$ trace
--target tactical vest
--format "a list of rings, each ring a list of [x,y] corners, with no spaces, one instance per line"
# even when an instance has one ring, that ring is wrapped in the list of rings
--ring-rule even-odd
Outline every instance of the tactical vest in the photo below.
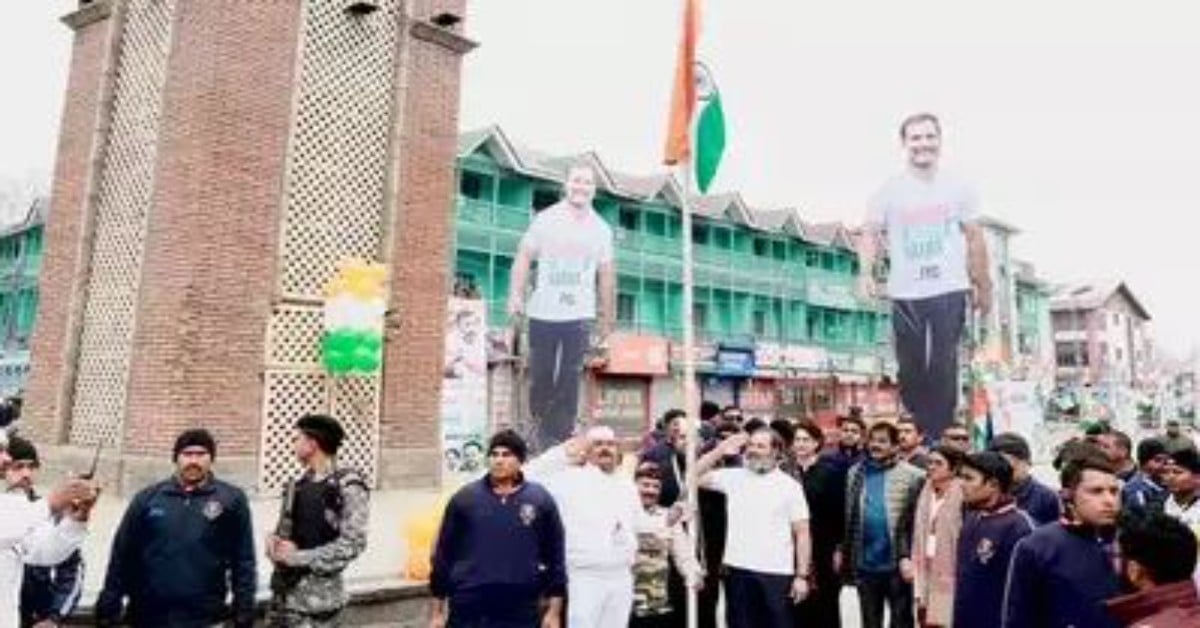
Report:
[[[345,470],[337,470],[319,481],[307,476],[295,485],[292,497],[291,515],[291,539],[301,551],[321,546],[336,540],[340,533],[340,521],[343,510],[343,489],[346,485],[344,478]],[[361,480],[353,479],[349,483],[362,485]]]

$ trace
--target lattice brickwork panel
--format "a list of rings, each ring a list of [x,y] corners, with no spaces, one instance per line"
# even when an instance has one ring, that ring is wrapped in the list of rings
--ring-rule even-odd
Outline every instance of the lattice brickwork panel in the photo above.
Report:
[[[334,384],[333,409],[332,415],[341,422],[347,436],[338,457],[340,464],[351,465],[364,473],[370,486],[375,484],[378,452],[378,427],[380,382],[377,376],[338,378]]]
[[[293,452],[292,441],[292,426],[303,414],[325,412],[327,408],[327,396],[325,388],[325,376],[318,372],[281,372],[267,372],[265,380],[261,467],[262,480],[260,486],[260,491],[277,491],[289,480],[297,477],[300,469]]]
[[[151,203],[163,85],[171,37],[171,22],[177,0],[130,0],[123,32],[114,88],[111,123],[103,160],[96,203],[91,268],[84,309],[70,436],[72,443],[90,445],[100,441],[114,442],[119,436],[126,409],[126,390],[148,209]]]
[[[394,92],[395,63],[398,38],[398,0],[383,0],[380,11],[357,19],[344,13],[344,3],[325,0],[308,0],[305,4],[303,56],[291,151],[280,280],[284,294],[301,297],[319,297],[338,260],[350,256],[376,260],[379,252]]]
[[[395,66],[399,45],[400,0],[382,0],[381,10],[364,17],[348,17],[341,2],[305,0],[300,71],[287,177],[281,244],[280,292],[289,299],[307,303],[319,299],[339,260],[349,257],[377,260],[380,251],[395,90]],[[264,489],[276,489],[295,474],[290,442],[291,426],[302,413],[317,410],[331,413],[342,422],[348,434],[339,462],[357,467],[374,483],[377,470],[379,401],[379,377],[338,379],[329,392],[319,366],[319,343],[322,319],[319,306],[291,305],[279,309],[269,323],[261,482]]]
[[[275,315],[271,318],[268,330],[268,368],[298,368],[317,369],[320,363],[320,345],[323,329],[322,308],[314,306],[287,306],[279,308]]]

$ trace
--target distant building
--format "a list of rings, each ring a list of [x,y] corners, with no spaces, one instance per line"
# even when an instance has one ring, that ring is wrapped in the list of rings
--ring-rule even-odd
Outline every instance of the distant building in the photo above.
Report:
[[[1058,289],[1051,301],[1052,323],[1054,331],[1057,383],[1061,386],[1094,385],[1144,390],[1155,386],[1153,372],[1154,354],[1150,325],[1150,315],[1123,282],[1107,282],[1071,285]]]
[[[29,368],[29,345],[35,323],[38,298],[38,277],[43,257],[44,227],[49,208],[48,198],[39,198],[32,203],[21,220],[0,230],[0,395],[10,396],[23,389]]]

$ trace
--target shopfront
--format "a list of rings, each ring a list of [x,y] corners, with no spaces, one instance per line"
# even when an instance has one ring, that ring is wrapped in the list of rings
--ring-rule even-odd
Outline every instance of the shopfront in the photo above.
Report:
[[[612,427],[621,438],[639,438],[654,425],[651,413],[651,390],[656,379],[665,379],[669,377],[669,343],[661,337],[627,334],[614,334],[609,340],[607,360],[603,368],[596,373],[596,385],[589,401],[594,419]]]

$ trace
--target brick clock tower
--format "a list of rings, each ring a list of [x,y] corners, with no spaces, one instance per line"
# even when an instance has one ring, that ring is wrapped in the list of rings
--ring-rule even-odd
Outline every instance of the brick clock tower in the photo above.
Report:
[[[75,33],[55,171],[32,370],[25,401],[28,430],[77,470],[87,465],[97,444],[103,444],[101,478],[126,493],[163,474],[176,433],[193,425],[210,428],[217,437],[219,472],[245,486],[271,492],[294,472],[289,427],[303,412],[331,411],[350,433],[342,457],[385,487],[433,485],[440,469],[438,415],[450,247],[461,58],[475,45],[461,35],[466,0],[84,0],[64,21]],[[381,260],[389,269],[389,304],[383,370],[379,376],[327,379],[319,364],[323,288],[339,260],[349,257]]]

